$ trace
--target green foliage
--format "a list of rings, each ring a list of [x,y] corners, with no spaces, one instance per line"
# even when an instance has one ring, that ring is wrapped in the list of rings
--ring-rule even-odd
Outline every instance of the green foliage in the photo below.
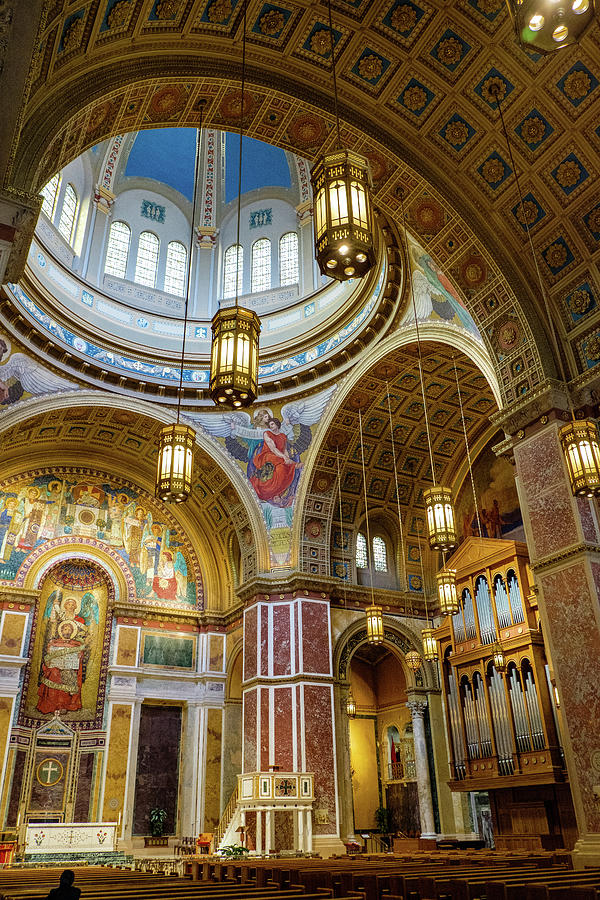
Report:
[[[164,823],[167,817],[167,811],[163,808],[154,807],[156,808],[150,809],[149,819],[152,837],[160,837],[163,835]]]
[[[244,857],[249,851],[247,848],[240,845],[229,845],[222,848],[219,852],[224,856],[228,858],[238,859]]]

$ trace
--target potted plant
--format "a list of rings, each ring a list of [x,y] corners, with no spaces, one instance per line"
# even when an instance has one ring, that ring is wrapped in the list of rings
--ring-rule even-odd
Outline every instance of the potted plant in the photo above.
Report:
[[[227,845],[229,846],[221,847],[220,854],[226,857],[231,859],[235,859],[244,858],[249,852],[247,848],[240,845]]]
[[[168,846],[168,837],[163,835],[165,821],[167,817],[167,812],[165,808],[155,807],[150,810],[148,818],[150,824],[151,836],[145,838],[145,846]]]

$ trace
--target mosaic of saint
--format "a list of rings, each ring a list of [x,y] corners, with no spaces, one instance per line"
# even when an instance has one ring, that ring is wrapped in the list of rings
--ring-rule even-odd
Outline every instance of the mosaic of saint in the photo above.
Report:
[[[110,635],[107,631],[106,615],[109,592],[107,576],[96,563],[81,560],[59,562],[44,579],[37,607],[27,686],[24,692],[24,716],[32,720],[50,718],[57,714],[66,721],[93,722],[101,712]]]
[[[5,484],[0,492],[0,579],[14,580],[21,565],[32,551],[49,540],[66,535],[89,538],[100,541],[122,556],[132,573],[138,598],[196,605],[196,589],[183,538],[162,515],[159,507],[132,489],[90,479],[59,478],[51,474],[44,474],[14,485]]]

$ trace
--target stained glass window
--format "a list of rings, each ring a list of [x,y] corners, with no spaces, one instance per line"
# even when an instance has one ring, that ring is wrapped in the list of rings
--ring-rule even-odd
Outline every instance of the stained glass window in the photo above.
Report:
[[[252,250],[251,291],[256,292],[267,290],[271,287],[271,241],[265,238],[257,240],[253,245]]]
[[[365,535],[359,532],[357,535],[356,546],[356,554],[355,559],[357,568],[368,568],[368,561],[367,544]]]
[[[168,245],[167,251],[164,288],[166,292],[180,296],[184,296],[185,291],[186,271],[187,251],[185,246],[179,242],[175,241],[171,241]]]
[[[242,293],[243,257],[243,247],[240,245],[232,245],[225,251],[224,258],[224,274],[223,299],[235,297],[236,293],[236,255],[237,257],[237,291],[238,295]]]
[[[158,265],[159,251],[159,240],[157,236],[151,232],[141,232],[139,240],[134,280],[138,283],[151,287],[156,287],[156,277]]]
[[[66,241],[70,244],[72,240],[78,201],[77,195],[73,186],[69,183],[66,187],[58,227],[60,233]]]
[[[279,242],[280,268],[280,284],[283,286],[297,283],[299,279],[298,242],[298,235],[294,232],[288,232],[281,237]]]
[[[61,178],[59,173],[56,173],[44,187],[41,192],[43,199],[42,210],[47,217],[51,219],[53,217],[60,185]]]
[[[129,253],[131,235],[131,231],[127,224],[121,221],[116,221],[112,223],[109,234],[105,265],[105,272],[111,275],[121,278],[125,278]]]
[[[372,541],[374,566],[375,571],[384,572],[388,572],[387,557],[387,548],[384,540],[379,536],[375,536]]]

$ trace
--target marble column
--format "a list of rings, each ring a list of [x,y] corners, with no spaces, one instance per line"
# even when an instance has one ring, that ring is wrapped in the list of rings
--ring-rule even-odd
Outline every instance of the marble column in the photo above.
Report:
[[[517,431],[513,446],[519,496],[538,599],[543,632],[551,658],[561,702],[560,713],[566,763],[579,833],[574,853],[575,866],[600,864],[600,699],[600,537],[596,501],[573,497],[558,435],[562,421],[551,412],[524,429]]]
[[[421,837],[432,839],[436,837],[432,800],[430,778],[424,720],[424,714],[427,707],[427,701],[424,696],[410,696],[406,705],[410,709],[412,718],[415,761],[421,828]]]
[[[198,783],[200,776],[200,703],[195,701],[187,701],[185,709],[185,716],[181,762],[180,785],[179,835],[184,836],[193,836],[198,835],[197,808]]]

